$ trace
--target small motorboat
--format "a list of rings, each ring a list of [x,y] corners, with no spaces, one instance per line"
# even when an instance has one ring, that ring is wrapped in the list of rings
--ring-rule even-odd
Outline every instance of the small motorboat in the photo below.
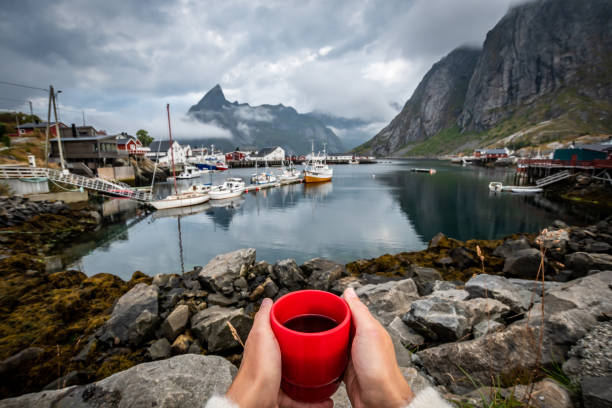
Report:
[[[243,194],[245,189],[245,184],[243,180],[239,178],[229,178],[221,185],[217,186],[213,186],[210,190],[209,195],[212,200],[226,199],[227,198],[237,197]]]
[[[300,176],[300,171],[296,170],[295,168],[291,162],[290,163],[288,168],[287,168],[283,166],[280,173],[279,178],[281,182],[281,183],[285,183],[293,181],[298,180]]]
[[[541,193],[543,190],[543,188],[537,187],[514,187],[510,190],[514,193]]]
[[[196,167],[194,166],[189,165],[185,165],[185,166],[182,172],[176,176],[176,180],[183,179],[189,179],[201,177],[200,176],[204,173]],[[167,179],[168,180],[173,180],[172,176]]]
[[[489,190],[493,192],[501,192],[503,188],[503,184],[500,182],[490,182],[489,185]]]
[[[206,203],[210,198],[208,194],[193,192],[186,192],[181,194],[171,195],[166,197],[162,199],[153,201],[151,203],[152,206],[159,210],[164,209],[191,206]]]

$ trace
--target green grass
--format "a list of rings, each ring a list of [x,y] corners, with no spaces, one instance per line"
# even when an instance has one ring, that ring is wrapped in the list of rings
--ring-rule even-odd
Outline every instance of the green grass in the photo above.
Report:
[[[542,368],[542,370],[546,375],[549,378],[556,382],[565,389],[569,392],[574,395],[578,395],[580,392],[580,385],[572,380],[570,377],[565,374],[560,363],[553,361],[551,369]]]

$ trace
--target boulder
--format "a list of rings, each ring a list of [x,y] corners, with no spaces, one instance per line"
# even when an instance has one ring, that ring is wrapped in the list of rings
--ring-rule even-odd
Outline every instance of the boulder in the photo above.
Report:
[[[468,311],[464,308],[460,302],[445,299],[433,298],[426,298],[412,301],[409,312],[404,315],[402,319],[407,325],[426,337],[434,341],[454,341],[462,338],[470,332],[470,316]]]
[[[224,307],[228,307],[237,304],[240,299],[240,295],[236,293],[232,293],[232,296],[226,296],[220,293],[213,293],[208,296],[207,300],[210,305],[216,305]]]
[[[233,282],[242,274],[246,274],[246,269],[254,264],[256,255],[256,251],[252,248],[235,250],[229,253],[218,255],[211,260],[198,274],[198,278],[202,284],[213,289],[216,292],[230,294],[233,290]]]
[[[567,361],[563,365],[563,372],[569,376],[576,382],[580,382],[583,377],[595,377],[612,376],[612,321],[606,321],[604,322],[599,322],[569,350]]]
[[[509,240],[504,241],[504,243],[496,248],[495,249],[492,254],[494,256],[505,258],[512,256],[515,253],[521,250],[527,249],[531,248],[529,241],[524,237],[514,240],[509,239]]]
[[[37,347],[29,347],[3,360],[0,364],[0,376],[8,376],[13,372],[28,365],[31,362],[37,360],[44,355],[44,349]]]
[[[610,253],[612,248],[611,245],[605,242],[601,241],[597,241],[590,243],[585,246],[585,251],[591,253]]]
[[[450,300],[461,301],[467,299],[470,295],[468,292],[462,289],[449,289],[445,290],[440,290],[434,291],[427,297],[433,298],[446,299]]]
[[[240,345],[233,337],[227,323],[230,322],[237,331],[243,342],[245,342],[253,322],[251,317],[244,313],[244,309],[239,309],[225,308],[217,306],[213,306],[199,312],[192,317],[191,322],[191,327],[193,332],[198,339],[207,345],[208,351],[212,353],[229,350]]]
[[[455,393],[462,394],[470,391],[474,388],[473,383],[489,386],[496,386],[492,382],[496,378],[515,378],[518,373],[528,372],[536,368],[539,331],[526,325],[513,325],[502,331],[482,336],[472,340],[444,344],[419,351],[417,355],[422,365],[434,379]],[[541,358],[542,364],[551,364],[551,356],[555,355],[549,346],[549,340],[545,338],[543,344]]]
[[[498,322],[493,320],[486,320],[478,323],[472,328],[474,338],[480,337],[487,334],[497,332],[503,330],[504,324]]]
[[[278,286],[276,284],[273,280],[268,277],[264,283],[263,282],[264,288],[264,293],[265,297],[269,298],[273,298],[278,294],[279,290]]]
[[[562,284],[548,291],[544,299],[549,311],[558,311],[576,308],[589,311],[593,316],[609,317],[612,313],[612,270],[610,270],[591,275]]]
[[[363,284],[359,278],[354,276],[349,276],[347,277],[341,278],[336,281],[330,290],[333,293],[340,295],[348,288],[351,287],[356,290],[363,285]]]
[[[403,279],[405,280],[391,281],[379,284],[368,284],[357,288],[356,293],[375,315],[382,319],[384,324],[388,324],[395,316],[399,316],[405,313],[409,310],[411,302],[419,297],[417,287],[412,279]]]
[[[305,262],[305,263],[300,266],[304,276],[308,276],[308,285],[313,288],[319,290],[324,290],[326,291],[330,289],[334,282],[346,274],[346,270],[344,265],[322,258],[315,258]]]
[[[286,288],[290,291],[293,291],[303,289],[306,285],[306,281],[302,274],[301,270],[293,259],[286,259],[277,262],[274,266],[274,274],[279,285]]]
[[[612,408],[612,387],[610,386],[612,383],[612,376],[609,375],[604,377],[585,377],[581,382],[582,399],[584,407],[595,408]]]
[[[514,312],[519,313],[523,312],[529,309],[533,301],[540,299],[537,295],[514,284],[502,277],[494,275],[480,274],[472,278],[466,283],[465,288],[470,294],[471,298],[493,298],[509,306]]]
[[[171,353],[171,345],[166,338],[162,338],[155,341],[148,349],[148,353],[151,359],[154,360],[164,359],[170,357]]]
[[[142,343],[154,329],[158,319],[158,288],[154,285],[148,285],[144,283],[139,283],[121,297],[117,302],[108,321],[105,324],[101,338],[102,341],[112,342],[116,345],[123,344],[130,344],[136,346]]]
[[[513,284],[522,287],[522,288],[536,293],[537,294],[542,295],[542,287],[544,287],[545,293],[551,289],[557,287],[562,284],[560,282],[548,281],[532,280],[526,279],[510,278],[509,281]]]
[[[237,371],[231,363],[222,357],[187,354],[158,361],[140,364],[89,385],[75,386],[54,391],[45,391],[2,400],[0,404],[3,408],[31,408],[71,407],[75,406],[87,408],[108,407],[147,407],[170,408],[176,407],[189,408],[200,408],[211,396],[225,393]]]
[[[527,278],[536,279],[541,262],[541,255],[540,251],[534,248],[529,248],[527,249],[523,249],[515,252],[505,259],[503,271],[504,275],[512,277],[523,278]]]
[[[453,249],[449,253],[450,257],[451,257],[458,268],[462,270],[472,266],[478,265],[476,254],[472,251],[464,247],[458,247]]]
[[[184,331],[187,326],[189,319],[190,314],[189,311],[189,307],[186,305],[178,305],[163,322],[161,328],[164,335],[170,342],[174,341],[177,336]]]
[[[571,270],[574,272],[573,277],[575,278],[585,276],[589,270],[612,270],[612,254],[600,253],[576,252],[565,256],[565,264],[566,268]]]
[[[427,295],[431,293],[433,289],[433,284],[437,281],[443,280],[440,274],[436,269],[424,267],[417,266],[413,266],[411,269],[412,277],[418,289],[419,294],[423,296]]]
[[[424,344],[424,337],[414,331],[404,323],[400,317],[395,317],[389,325],[388,324],[387,330],[391,336],[397,338],[400,342],[403,347],[409,348],[417,346],[420,346]]]
[[[462,302],[462,305],[468,310],[470,317],[470,325],[474,326],[481,322],[486,320],[501,321],[512,313],[510,307],[494,299],[488,298],[475,298]]]

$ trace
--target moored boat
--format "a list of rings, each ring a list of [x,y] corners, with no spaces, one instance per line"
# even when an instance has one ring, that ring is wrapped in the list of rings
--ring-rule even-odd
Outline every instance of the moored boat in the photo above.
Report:
[[[543,191],[543,188],[537,187],[532,187],[526,186],[528,187],[514,187],[510,190],[514,193],[539,193]]]
[[[489,190],[495,192],[501,192],[503,188],[503,186],[501,182],[490,182],[489,185]]]
[[[183,171],[175,177],[177,178],[175,179],[188,179],[197,178],[201,176],[203,174],[207,172],[206,170],[203,171],[198,169],[197,167],[189,165],[185,165]],[[168,180],[173,180],[172,176],[167,179]]]
[[[182,194],[171,195],[159,200],[152,201],[151,204],[153,206],[158,210],[165,209],[190,206],[206,203],[210,198],[208,194],[193,192],[180,193]]]
[[[229,178],[221,185],[212,187],[209,193],[209,195],[212,200],[216,200],[229,198],[236,197],[242,195],[245,189],[245,184],[243,180],[239,178]]]
[[[326,164],[325,159],[325,147],[323,153],[323,157],[314,155],[314,141],[313,144],[312,153],[309,162],[308,162],[304,171],[304,183],[311,183],[324,182],[331,181],[333,176],[333,170]]]

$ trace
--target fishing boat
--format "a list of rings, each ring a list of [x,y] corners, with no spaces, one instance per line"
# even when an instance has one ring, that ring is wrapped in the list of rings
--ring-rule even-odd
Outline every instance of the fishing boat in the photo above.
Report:
[[[281,183],[285,183],[297,180],[299,179],[300,173],[293,165],[293,164],[290,160],[289,167],[285,167],[283,161],[282,164],[283,164],[279,177]]]
[[[187,207],[179,207],[175,208],[161,209],[157,211],[152,215],[152,219],[157,219],[169,217],[186,216],[195,214],[203,212],[211,208],[211,206],[209,202],[201,204]]]
[[[333,176],[333,170],[326,164],[325,159],[325,146],[323,152],[323,157],[314,155],[314,141],[312,144],[312,153],[304,171],[304,179],[305,183],[313,183],[331,181]]]
[[[239,178],[229,178],[221,185],[217,186],[213,186],[208,194],[212,200],[216,200],[229,198],[236,197],[242,195],[245,189],[245,184],[243,180]]]
[[[199,170],[197,167],[189,165],[185,165],[183,171],[175,177],[177,178],[175,179],[190,179],[197,178],[204,174],[208,172],[208,170]],[[172,176],[167,178],[168,182],[174,179]]]
[[[273,184],[277,183],[277,176],[271,172],[267,164],[267,160],[266,163],[265,170],[261,174],[258,170],[258,165],[257,160],[255,163],[256,173],[252,174],[251,179],[251,184],[258,186],[262,185],[266,185]]]
[[[163,209],[183,207],[201,204],[207,202],[210,198],[208,194],[196,192],[187,192],[179,193],[177,187],[175,169],[174,156],[173,149],[170,149],[171,153],[172,170],[173,176],[175,194],[171,195],[159,200],[152,201],[151,205],[157,209]],[[168,125],[169,131],[170,146],[172,146],[172,138],[170,122],[170,115],[169,104],[167,104]]]
[[[359,160],[358,160],[354,158],[350,160],[349,160],[348,164],[358,164],[360,163]]]
[[[489,185],[489,190],[495,192],[501,192],[503,188],[503,186],[501,182],[490,182]]]

